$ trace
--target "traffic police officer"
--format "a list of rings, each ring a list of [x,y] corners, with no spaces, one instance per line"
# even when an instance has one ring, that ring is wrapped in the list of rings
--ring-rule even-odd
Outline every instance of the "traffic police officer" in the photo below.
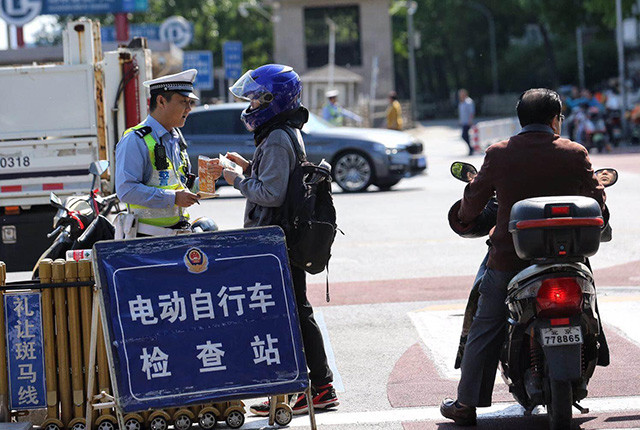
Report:
[[[324,106],[322,112],[322,118],[336,126],[344,126],[344,118],[346,117],[358,123],[362,123],[362,117],[350,111],[339,105],[337,101],[338,100],[339,90],[330,90],[325,93],[328,102]]]
[[[191,167],[186,149],[186,143],[179,130],[183,126],[188,115],[198,98],[193,92],[193,82],[197,74],[197,70],[192,69],[144,82],[150,90],[149,114],[143,122],[127,130],[116,147],[116,189],[118,197],[138,219],[138,234],[158,236],[169,234],[166,228],[177,229],[188,227],[188,214],[185,209],[197,202],[200,196],[192,191],[198,192],[198,182],[190,171]],[[209,173],[216,179],[221,175],[222,166],[214,162]]]

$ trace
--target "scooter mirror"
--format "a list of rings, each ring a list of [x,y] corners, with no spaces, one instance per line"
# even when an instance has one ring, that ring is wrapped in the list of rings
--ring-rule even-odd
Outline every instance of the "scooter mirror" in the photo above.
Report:
[[[600,182],[604,187],[609,187],[613,185],[617,182],[618,178],[618,173],[616,169],[610,168],[602,168],[604,169],[599,169],[594,172],[596,176]]]
[[[50,195],[50,204],[56,208],[59,209],[66,210],[60,198],[53,192],[51,192]]]
[[[105,160],[100,160],[102,161],[97,161],[92,163],[89,168],[89,172],[94,175],[100,176],[101,175],[107,170],[109,165],[109,161]]]
[[[457,179],[467,183],[474,179],[477,174],[476,168],[472,165],[468,163],[462,162],[457,161],[452,164],[450,170],[452,175]]]

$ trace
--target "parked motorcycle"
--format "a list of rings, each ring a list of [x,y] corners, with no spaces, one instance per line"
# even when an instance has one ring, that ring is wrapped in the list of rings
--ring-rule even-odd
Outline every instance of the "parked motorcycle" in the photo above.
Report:
[[[38,267],[41,260],[45,258],[57,259],[65,258],[67,250],[90,249],[96,241],[114,239],[114,227],[106,217],[118,203],[116,194],[102,197],[96,188],[100,181],[100,177],[108,168],[108,161],[98,161],[90,164],[89,171],[93,176],[92,184],[88,195],[76,196],[69,196],[64,203],[55,193],[51,192],[50,197],[50,204],[58,210],[53,219],[53,231],[46,236],[50,238],[55,237],[50,247],[44,251],[36,263],[32,272],[32,279],[38,279]]]
[[[524,407],[527,416],[539,405],[546,405],[551,430],[570,429],[573,405],[584,414],[589,411],[577,403],[587,397],[587,385],[595,370],[596,365],[607,365],[609,360],[607,346],[597,308],[595,285],[588,258],[596,253],[600,242],[610,238],[610,229],[606,229],[599,204],[593,199],[580,196],[533,197],[517,202],[512,209],[509,227],[518,257],[532,263],[512,279],[508,286],[507,304],[509,311],[506,336],[500,360],[501,373],[516,401]],[[482,277],[482,269],[476,280],[467,309],[457,364],[462,356],[468,328],[475,312],[473,301]],[[452,175],[461,181],[470,182],[477,173],[475,167],[467,163],[455,162],[451,168]],[[495,202],[489,203],[478,231],[486,234],[495,222]],[[596,171],[596,175],[605,187],[613,185],[619,178],[616,169],[601,169]]]

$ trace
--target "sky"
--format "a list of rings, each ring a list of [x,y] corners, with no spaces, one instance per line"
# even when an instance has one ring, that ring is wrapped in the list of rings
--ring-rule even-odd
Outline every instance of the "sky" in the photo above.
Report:
[[[55,16],[47,15],[41,15],[36,18],[24,26],[24,35],[26,44],[33,43],[35,39],[34,34],[45,24],[56,22]],[[5,50],[8,48],[7,43],[7,26],[4,20],[0,19],[0,50]],[[15,48],[15,40],[14,43],[13,41]]]

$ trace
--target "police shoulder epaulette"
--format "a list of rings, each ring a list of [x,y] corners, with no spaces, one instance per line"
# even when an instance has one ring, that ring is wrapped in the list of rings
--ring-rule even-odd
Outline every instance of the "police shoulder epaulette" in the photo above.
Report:
[[[145,126],[135,130],[136,136],[137,134],[140,138],[144,138],[144,137],[152,132],[152,128],[149,126]]]

